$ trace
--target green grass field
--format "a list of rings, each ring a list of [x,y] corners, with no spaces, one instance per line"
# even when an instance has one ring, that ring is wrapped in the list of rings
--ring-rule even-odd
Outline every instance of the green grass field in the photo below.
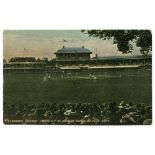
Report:
[[[111,70],[104,72],[97,72],[91,73],[96,76],[96,79],[89,79],[89,73],[80,73],[77,75],[71,75],[62,77],[61,75],[54,75],[50,80],[42,81],[46,73],[4,73],[4,102],[8,104],[35,104],[48,102],[57,104],[71,102],[69,103],[85,102],[108,103],[114,101],[118,103],[122,100],[129,102],[138,103],[143,103],[148,105],[152,105],[152,89],[151,70],[144,70],[133,69],[129,70]]]

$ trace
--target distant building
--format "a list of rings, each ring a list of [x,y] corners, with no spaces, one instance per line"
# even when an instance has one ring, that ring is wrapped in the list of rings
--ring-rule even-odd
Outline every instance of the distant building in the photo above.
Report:
[[[42,61],[38,61],[38,58],[36,61],[35,57],[14,57],[10,59],[8,63],[4,63],[3,67],[4,69],[4,71],[9,71],[9,72],[13,71],[22,72],[29,72],[31,71],[35,72],[42,71],[46,70],[46,62]]]
[[[35,57],[16,57],[12,58],[8,61],[11,62],[35,62],[35,60],[36,62]]]
[[[90,54],[92,54],[92,52],[88,49],[83,46],[81,47],[64,47],[63,45],[63,48],[58,50],[55,54],[56,56],[56,60],[57,64],[61,65],[70,64],[79,64],[83,63],[81,64],[88,62],[90,59]]]

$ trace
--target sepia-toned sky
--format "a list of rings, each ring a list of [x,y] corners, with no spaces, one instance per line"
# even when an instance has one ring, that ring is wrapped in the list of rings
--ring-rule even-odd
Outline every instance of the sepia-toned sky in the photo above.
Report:
[[[50,59],[55,57],[54,53],[64,45],[66,47],[82,47],[82,45],[89,49],[93,52],[92,57],[96,55],[96,53],[100,56],[112,56],[125,55],[123,54],[117,50],[117,46],[112,43],[112,40],[102,40],[97,38],[91,37],[90,38],[87,34],[83,34],[80,30],[6,30],[3,35],[3,39],[4,43],[3,42],[4,50],[4,59],[10,59],[11,57],[20,56],[33,56],[38,58],[47,57]],[[132,54],[136,55],[140,53],[137,48],[135,48]],[[68,41],[64,43],[63,40],[64,40]]]

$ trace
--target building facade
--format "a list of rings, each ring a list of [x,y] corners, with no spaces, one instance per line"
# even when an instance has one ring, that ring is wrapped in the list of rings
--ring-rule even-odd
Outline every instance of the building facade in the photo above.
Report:
[[[14,71],[19,72],[37,72],[48,71],[50,72],[64,70],[100,70],[105,69],[128,68],[151,67],[152,65],[152,55],[144,55],[116,56],[106,56],[102,57],[97,55],[94,57],[92,59],[90,55],[93,53],[88,49],[83,47],[62,47],[64,48],[58,50],[55,54],[56,56],[57,57],[49,61],[48,58],[37,59],[34,57],[17,57],[11,58],[8,63],[6,60],[3,60],[3,71],[6,72],[10,72]]]
[[[93,53],[91,51],[83,46],[81,47],[64,47],[63,45],[63,48],[58,50],[59,51],[55,52],[56,58],[55,60],[57,65],[64,65],[79,64],[85,64],[89,62],[90,59],[90,55]]]
[[[90,65],[95,65],[110,66],[121,66],[140,65],[138,66],[143,65],[141,66],[148,65],[152,65],[152,56],[150,55],[134,55],[130,56],[113,56],[99,57],[97,56],[92,58],[90,62]]]

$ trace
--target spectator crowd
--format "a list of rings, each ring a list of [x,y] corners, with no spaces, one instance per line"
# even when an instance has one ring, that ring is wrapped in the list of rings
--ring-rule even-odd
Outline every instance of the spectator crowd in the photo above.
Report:
[[[124,101],[122,101],[119,103],[114,102],[110,103],[66,103],[62,104],[48,103],[41,103],[36,105],[34,104],[17,104],[19,105],[12,104],[8,104],[4,103],[4,113],[3,117],[5,125],[6,124],[57,124],[80,125],[148,125],[152,123],[152,106],[148,106],[144,104],[134,104],[130,102],[128,103]]]

